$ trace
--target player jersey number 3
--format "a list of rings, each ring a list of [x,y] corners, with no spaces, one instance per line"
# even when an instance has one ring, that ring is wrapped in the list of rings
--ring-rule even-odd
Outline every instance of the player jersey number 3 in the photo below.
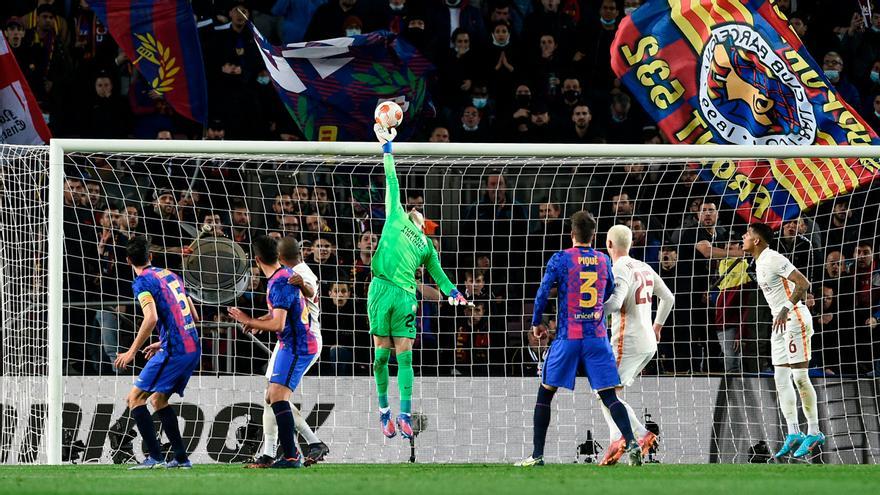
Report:
[[[160,270],[157,275],[168,283],[167,285],[171,291],[180,307],[181,313],[184,318],[191,318],[191,309],[187,298],[178,280],[172,273],[167,270]],[[193,322],[187,321],[188,325]]]
[[[598,293],[595,284],[598,279],[598,275],[597,272],[591,271],[582,271],[580,274],[581,285],[580,286],[580,292],[581,298],[578,305],[582,308],[592,308],[596,305],[598,298]]]

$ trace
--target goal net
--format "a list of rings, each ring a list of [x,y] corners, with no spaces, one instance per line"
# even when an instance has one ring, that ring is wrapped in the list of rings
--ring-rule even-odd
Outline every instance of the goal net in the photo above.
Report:
[[[142,455],[141,438],[124,426],[125,397],[145,361],[140,353],[132,370],[114,370],[113,359],[131,345],[141,316],[131,292],[132,272],[125,259],[125,243],[136,234],[150,236],[154,264],[180,274],[201,315],[202,363],[183,396],[172,399],[194,462],[241,462],[259,450],[266,366],[275,337],[246,335],[225,313],[231,305],[255,315],[264,314],[266,281],[254,264],[249,244],[257,235],[292,236],[303,242],[305,260],[320,279],[322,355],[292,397],[331,452],[327,462],[405,462],[411,446],[398,438],[386,440],[378,426],[366,300],[371,261],[384,221],[385,180],[378,146],[257,143],[115,143],[95,141],[64,152],[62,193],[63,298],[60,329],[62,405],[47,401],[50,345],[47,266],[49,250],[49,154],[45,148],[0,147],[0,311],[2,315],[2,429],[0,463],[48,462],[49,442],[58,442],[64,462],[124,462]],[[608,227],[625,222],[636,234],[631,255],[652,265],[675,293],[676,305],[662,333],[658,354],[624,395],[649,427],[659,430],[660,445],[649,459],[663,463],[756,462],[780,444],[785,426],[777,405],[770,354],[771,315],[758,289],[750,257],[705,257],[704,244],[736,252],[746,225],[735,199],[748,185],[725,171],[723,156],[692,157],[664,158],[663,148],[626,147],[630,157],[609,158],[609,148],[510,147],[496,156],[478,156],[478,148],[400,146],[396,160],[403,202],[422,211],[446,273],[475,307],[453,308],[439,299],[431,278],[420,272],[413,408],[423,427],[415,443],[417,462],[512,462],[531,453],[533,408],[548,340],[535,340],[528,333],[536,290],[550,255],[571,244],[567,217],[584,208],[600,222],[596,244],[603,248]],[[842,161],[788,160],[802,174],[764,177],[765,181],[791,177],[791,204],[771,203],[776,212],[821,200],[777,229],[777,246],[811,281],[810,309],[814,331],[810,369],[818,393],[820,426],[829,439],[814,463],[875,463],[880,457],[877,313],[880,302],[880,270],[875,253],[880,191],[869,184],[850,194],[836,195],[834,185],[853,185]],[[609,443],[608,428],[584,377],[575,391],[556,394],[545,456],[550,462],[593,461]],[[393,410],[397,403],[396,368],[392,357],[390,395]],[[544,322],[554,336],[556,307],[551,305]],[[61,427],[53,435],[44,425],[56,413]]]

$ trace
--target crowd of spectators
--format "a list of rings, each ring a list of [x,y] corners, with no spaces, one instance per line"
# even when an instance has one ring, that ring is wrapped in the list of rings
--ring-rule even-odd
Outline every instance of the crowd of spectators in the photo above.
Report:
[[[426,232],[439,251],[444,269],[475,307],[457,309],[446,305],[434,282],[421,271],[416,274],[418,294],[416,361],[421,375],[516,376],[535,374],[547,346],[527,334],[533,298],[550,255],[571,245],[567,218],[582,207],[596,213],[601,227],[595,243],[604,246],[604,232],[614,224],[627,224],[634,232],[632,255],[654,266],[676,295],[676,306],[663,332],[658,357],[647,372],[667,374],[758,373],[769,369],[770,313],[755,283],[754,267],[740,249],[745,225],[684,163],[567,166],[549,165],[538,177],[517,165],[463,177],[461,184],[451,184],[448,172],[418,167],[401,177],[406,207],[420,209],[427,219]],[[271,174],[244,167],[231,176],[213,162],[166,167],[182,175],[166,177],[134,172],[138,161],[92,157],[68,168],[65,190],[66,285],[68,361],[70,373],[110,373],[114,355],[131,341],[137,317],[130,293],[131,270],[125,265],[124,246],[133,234],[151,235],[156,265],[183,272],[195,239],[229,238],[247,251],[255,235],[292,236],[301,241],[305,260],[320,278],[324,346],[319,372],[330,375],[370,374],[371,346],[366,308],[371,264],[384,223],[383,184],[378,167],[355,175],[325,169],[304,173],[294,164],[280,164]],[[815,318],[813,367],[822,374],[852,376],[873,373],[878,354],[876,330],[880,297],[880,266],[874,251],[880,205],[880,190],[869,188],[850,197],[836,199],[780,227],[776,246],[813,282],[807,302]],[[204,326],[205,372],[259,373],[266,364],[268,337],[258,342],[239,332],[224,311],[228,304],[259,314],[265,307],[265,279],[251,266],[251,279],[235,300],[220,304],[200,304],[200,314],[212,325]],[[230,181],[251,194],[228,195]],[[552,340],[555,310],[550,309],[546,321]]]
[[[182,118],[157,93],[148,91],[86,1],[11,0],[0,3],[4,33],[56,137],[176,139],[299,139],[299,133],[272,88],[242,14],[246,14],[276,45],[389,29],[411,42],[438,67],[437,76],[429,82],[438,118],[419,122],[419,137],[430,141],[481,142],[659,143],[664,140],[610,70],[609,47],[621,19],[639,6],[639,0],[324,0],[194,1],[209,91],[210,123],[205,129]],[[544,172],[539,195],[529,173],[515,166],[462,179],[459,196],[449,198],[447,176],[407,177],[406,203],[423,211],[444,266],[475,307],[456,310],[443,304],[434,284],[420,272],[417,357],[419,374],[517,376],[535,374],[549,342],[527,336],[527,320],[542,268],[552,253],[570,244],[565,218],[585,207],[600,219],[599,247],[609,226],[623,222],[634,231],[633,255],[653,265],[676,294],[676,305],[660,344],[659,356],[648,373],[760,372],[768,368],[769,317],[750,265],[740,257],[744,225],[689,167],[625,162],[606,169],[559,167]],[[153,236],[155,264],[181,270],[202,227],[247,249],[254,235],[293,236],[303,241],[304,257],[321,279],[325,350],[319,373],[369,374],[370,344],[365,306],[371,262],[382,226],[382,183],[368,173],[323,173],[274,181],[210,161],[196,174],[182,164],[146,160],[142,163],[93,157],[69,170],[65,188],[66,358],[69,373],[110,373],[115,353],[131,339],[136,319],[123,247],[132,234],[147,233]],[[875,252],[880,198],[871,188],[848,198],[838,198],[780,228],[778,246],[813,282],[809,302],[815,317],[814,366],[823,373],[850,376],[876,372],[880,266]],[[876,130],[880,125],[880,13],[865,27],[855,3],[776,1],[838,91]],[[236,332],[221,307],[207,305],[200,313],[216,326],[204,328],[206,356],[233,356],[203,362],[205,372],[260,373],[267,357],[262,345]],[[265,283],[255,270],[248,286],[234,303],[254,312],[265,305]]]
[[[279,100],[246,23],[248,17],[275,44],[310,41],[390,29],[417,47],[438,68],[428,83],[438,117],[409,124],[420,126],[416,138],[433,141],[475,142],[656,143],[664,140],[638,103],[616,79],[610,67],[610,46],[621,20],[641,5],[635,0],[193,0],[208,86],[209,122],[205,128],[180,117],[157,92],[144,83],[85,0],[11,0],[0,2],[0,20],[5,34],[55,137],[171,139],[214,139],[299,140],[299,131]],[[855,2],[775,0],[838,92],[877,129],[880,117],[880,13],[875,13],[866,27]]]

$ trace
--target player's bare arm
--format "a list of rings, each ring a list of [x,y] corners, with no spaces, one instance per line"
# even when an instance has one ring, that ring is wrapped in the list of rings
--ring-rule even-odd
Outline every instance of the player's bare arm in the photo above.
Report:
[[[744,252],[742,250],[734,248],[721,248],[712,246],[710,242],[705,240],[697,243],[695,247],[696,250],[705,257],[711,259],[733,257],[740,257],[744,256]]]
[[[316,290],[312,285],[306,282],[300,274],[295,272],[288,279],[288,283],[297,287],[298,287],[306,298],[311,298],[315,296]]]
[[[161,347],[161,341],[157,341],[145,347],[141,351],[147,360],[151,359],[159,350]]]
[[[798,302],[803,301],[809,289],[810,285],[808,280],[799,270],[795,269],[787,278],[794,283],[795,287],[790,296],[787,304],[779,312],[773,324],[774,331],[779,332],[784,331],[788,317],[789,312]]]
[[[144,317],[133,343],[128,351],[118,355],[114,363],[114,367],[125,370],[134,359],[137,352],[149,338],[153,331],[158,321],[158,316],[155,303],[149,301],[142,305]]]
[[[187,301],[188,299],[189,306],[193,321],[196,323],[200,322],[201,320],[200,316],[193,302],[191,297],[187,296]]]
[[[280,332],[284,327],[284,323],[287,316],[287,310],[278,308],[273,309],[271,313],[267,315],[269,317],[264,319],[260,318],[252,318],[239,308],[233,307],[228,309],[229,316],[246,327],[252,332]]]

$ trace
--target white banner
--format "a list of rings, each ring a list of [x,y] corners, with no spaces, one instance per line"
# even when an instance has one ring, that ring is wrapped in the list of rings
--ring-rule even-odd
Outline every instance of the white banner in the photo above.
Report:
[[[625,398],[641,418],[646,410],[660,427],[661,444],[656,459],[665,463],[748,462],[749,448],[763,439],[774,449],[780,440],[782,431],[772,378],[666,377],[643,377],[627,390]],[[427,427],[416,439],[417,462],[513,462],[531,454],[533,410],[538,383],[534,378],[417,378],[413,410],[427,416]],[[331,447],[329,462],[406,462],[410,454],[409,444],[400,438],[386,439],[379,430],[373,378],[308,377],[293,398],[321,439]],[[241,462],[251,451],[244,452],[236,431],[250,421],[253,440],[258,443],[265,378],[255,377],[193,377],[183,398],[173,397],[172,404],[181,404],[181,431],[190,441],[193,462]],[[873,380],[847,383],[822,381],[818,384],[823,432],[829,435],[825,462],[877,462],[879,458],[876,400],[844,405],[844,397],[853,397],[852,391],[876,386]],[[132,384],[131,378],[68,377],[64,385],[65,408],[64,427],[87,446],[80,460],[110,463],[110,446],[106,432],[125,410],[124,399]],[[546,450],[547,461],[569,463],[575,459],[576,449],[590,435],[604,447],[608,445],[608,432],[595,395],[583,388],[574,393],[562,390],[556,394]],[[5,405],[3,440],[0,444],[0,462],[13,463],[26,461],[41,437],[41,398],[23,398],[21,403]],[[396,384],[393,377],[389,387],[392,408],[396,410]],[[862,422],[856,432],[847,426],[847,420]],[[140,456],[140,439],[133,443]],[[44,457],[40,445],[37,459]],[[6,387],[11,379],[0,379]]]

